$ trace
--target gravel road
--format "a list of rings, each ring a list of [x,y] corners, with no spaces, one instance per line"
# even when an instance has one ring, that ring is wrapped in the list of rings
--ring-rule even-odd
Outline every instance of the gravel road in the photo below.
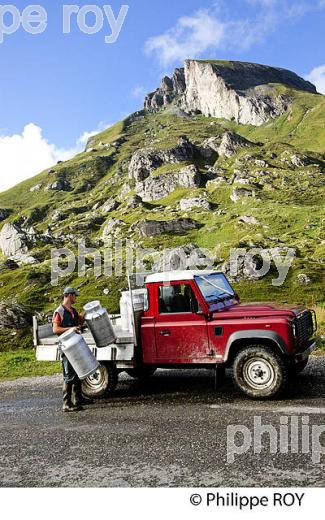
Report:
[[[321,457],[318,442],[325,446],[325,423],[325,357],[313,357],[305,371],[292,382],[285,397],[280,400],[268,402],[250,400],[240,395],[234,387],[229,373],[223,388],[215,392],[213,375],[207,370],[184,371],[160,370],[146,383],[136,382],[123,373],[113,398],[99,401],[76,414],[62,414],[61,409],[61,376],[26,379],[0,384],[0,487],[162,487],[275,486],[325,486],[325,454]],[[264,425],[274,426],[272,435],[276,442],[282,439],[282,452],[270,453],[269,436],[263,435],[261,453],[254,453],[258,448],[258,432],[254,427],[254,417]],[[243,433],[236,436],[238,446],[246,442],[241,454],[232,453],[232,437],[237,426],[242,424]],[[284,446],[287,416],[290,432],[288,449]],[[307,440],[307,453],[301,453],[301,433]],[[280,418],[283,423],[280,437]]]

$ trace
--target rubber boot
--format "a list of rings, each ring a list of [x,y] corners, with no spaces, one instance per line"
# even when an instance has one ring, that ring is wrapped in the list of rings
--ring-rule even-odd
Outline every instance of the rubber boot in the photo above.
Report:
[[[72,390],[73,386],[72,383],[64,383],[63,388],[63,406],[62,411],[65,412],[76,412],[80,410],[81,410],[81,406],[77,406],[72,403]]]
[[[93,404],[94,400],[87,398],[82,395],[82,391],[81,386],[82,384],[80,380],[77,383],[73,384],[72,395],[72,400],[73,404],[77,406],[88,405]]]

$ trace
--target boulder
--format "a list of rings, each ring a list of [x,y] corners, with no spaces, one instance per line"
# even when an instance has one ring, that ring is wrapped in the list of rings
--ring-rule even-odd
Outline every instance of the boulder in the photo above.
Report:
[[[0,248],[3,254],[19,263],[27,264],[31,264],[36,262],[35,258],[29,255],[29,247],[36,237],[32,228],[28,230],[24,230],[17,224],[12,224],[6,223],[1,230],[0,235]]]
[[[0,304],[0,330],[11,329],[21,330],[22,329],[28,327],[32,324],[32,316],[23,306],[13,302],[1,301]]]
[[[69,214],[61,210],[55,210],[52,214],[51,218],[52,222],[59,222],[68,218]]]
[[[142,203],[143,202],[141,197],[137,195],[135,195],[131,197],[127,200],[127,208],[132,209],[134,209],[141,205]]]
[[[151,237],[167,233],[176,234],[183,234],[191,230],[199,227],[199,224],[191,219],[185,218],[183,219],[174,220],[168,221],[147,221],[140,223],[136,226],[140,237]]]
[[[257,158],[254,162],[255,165],[262,168],[267,168],[269,167],[268,163],[264,160],[258,159]]]
[[[71,191],[71,187],[69,182],[67,180],[63,179],[59,179],[54,182],[46,187],[45,190],[46,191],[52,190],[55,191]]]
[[[304,156],[300,156],[296,154],[295,154],[290,157],[291,163],[293,166],[298,167],[303,167],[307,165],[308,163],[308,161],[306,157]]]
[[[300,285],[309,285],[311,283],[311,279],[307,274],[301,273],[297,276],[297,279]]]
[[[111,198],[110,198],[100,207],[101,211],[105,214],[109,213],[112,211],[113,211],[118,208],[119,204],[117,201]]]
[[[176,270],[197,269],[207,268],[208,269],[213,267],[213,259],[210,259],[209,252],[200,248],[195,244],[190,244],[172,249],[165,249],[157,255],[158,259],[154,263],[152,267],[152,271],[157,272]]]
[[[231,131],[226,131],[223,135],[219,146],[217,151],[220,156],[230,157],[236,154],[238,148],[247,147],[252,145],[252,143],[241,136]]]
[[[40,191],[41,187],[42,189],[42,184],[38,184],[36,185],[32,187],[31,187],[29,191],[31,192],[35,192]]]
[[[259,221],[254,217],[252,216],[241,216],[238,221],[241,224],[255,225],[259,225]]]
[[[190,211],[194,209],[200,208],[206,210],[210,210],[211,206],[206,197],[197,197],[195,198],[181,199],[179,203],[180,210],[183,211]]]
[[[18,255],[23,255],[28,253],[27,238],[26,234],[16,225],[7,223],[2,227],[0,234],[0,246],[2,253],[6,256],[10,257],[14,257]]]
[[[125,224],[124,222],[118,219],[111,219],[106,222],[106,223],[102,232],[102,239],[104,240],[110,236],[112,235],[115,236],[123,225]]]
[[[255,192],[244,188],[234,188],[230,198],[234,202],[240,201],[238,200],[243,199],[250,197],[255,197]]]
[[[215,188],[221,184],[226,183],[227,183],[227,179],[224,177],[219,176],[212,180],[209,180],[206,185],[206,188],[211,188],[211,189]]]

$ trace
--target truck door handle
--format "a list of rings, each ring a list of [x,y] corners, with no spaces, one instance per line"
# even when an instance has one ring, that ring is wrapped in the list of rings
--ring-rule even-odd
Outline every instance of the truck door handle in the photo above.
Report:
[[[171,334],[172,333],[168,330],[162,330],[160,333],[160,335],[165,336],[170,336]]]

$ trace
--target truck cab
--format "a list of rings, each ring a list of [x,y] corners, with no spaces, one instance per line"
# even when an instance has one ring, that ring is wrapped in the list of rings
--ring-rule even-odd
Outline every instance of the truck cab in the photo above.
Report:
[[[120,307],[121,315],[111,316],[117,339],[114,345],[97,349],[89,331],[84,334],[88,344],[101,364],[101,370],[89,380],[82,383],[85,395],[98,397],[114,390],[119,372],[125,371],[133,377],[147,379],[159,368],[207,368],[215,370],[217,383],[222,384],[226,368],[231,368],[235,385],[250,398],[272,398],[284,391],[289,377],[301,372],[308,363],[309,356],[319,343],[319,339],[314,337],[317,326],[314,312],[301,306],[281,305],[270,303],[242,303],[224,274],[216,271],[173,271],[149,274],[144,281],[144,287],[135,291],[130,286],[129,291],[122,294]],[[33,329],[39,359],[49,360],[46,350],[48,342],[46,338],[41,347],[37,342],[37,332]],[[53,346],[60,340],[51,338],[53,356]]]

